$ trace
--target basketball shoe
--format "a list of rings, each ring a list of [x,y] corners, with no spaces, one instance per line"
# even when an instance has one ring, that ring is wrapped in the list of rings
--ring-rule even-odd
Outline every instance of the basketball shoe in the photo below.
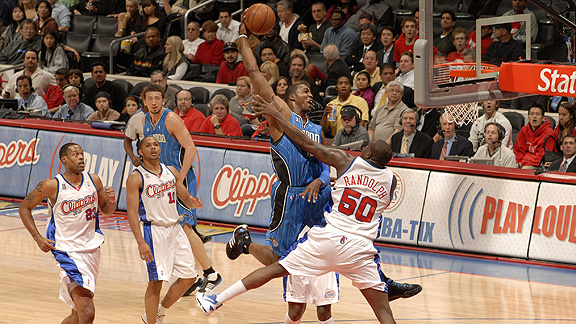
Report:
[[[183,297],[185,297],[189,296],[194,293],[197,289],[203,285],[203,279],[201,278],[197,278],[197,279],[193,285],[183,294]]]
[[[198,292],[201,293],[211,292],[215,287],[221,283],[223,279],[222,278],[220,274],[216,272],[215,272],[203,277],[203,281]]]
[[[239,226],[234,230],[233,235],[226,245],[226,253],[229,259],[234,260],[238,258],[242,253],[248,254],[248,246],[251,242],[250,232],[247,225],[244,224]]]
[[[416,295],[422,291],[422,286],[416,284],[398,283],[389,278],[387,282],[388,292],[388,300],[391,301],[395,300],[399,298],[409,298]]]
[[[165,319],[165,315],[157,315],[155,324],[167,324],[167,321]],[[143,314],[141,318],[145,324],[148,324],[146,314]]]
[[[216,301],[217,294],[211,294],[199,293],[196,295],[196,299],[197,303],[202,310],[205,314],[207,316],[211,315],[215,310],[222,306],[222,304]]]

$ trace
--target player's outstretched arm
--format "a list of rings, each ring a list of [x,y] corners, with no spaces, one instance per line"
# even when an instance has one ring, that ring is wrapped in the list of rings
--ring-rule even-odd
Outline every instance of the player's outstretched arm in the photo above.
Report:
[[[281,126],[284,132],[293,142],[306,151],[314,155],[317,159],[326,164],[334,166],[340,174],[344,172],[352,162],[353,158],[350,154],[342,150],[328,147],[322,144],[313,141],[298,128],[287,120],[279,111],[274,101],[268,102],[264,100],[256,94],[253,98],[254,102],[253,107],[256,113],[265,115],[276,120],[279,126]]]
[[[150,248],[144,239],[141,231],[140,224],[139,213],[140,191],[142,187],[142,179],[139,173],[135,171],[128,177],[126,187],[127,192],[126,196],[127,202],[127,215],[130,228],[137,242],[140,258],[147,262],[151,262],[154,259]]]
[[[192,166],[195,157],[197,153],[197,149],[192,139],[190,134],[185,125],[182,119],[174,112],[170,112],[166,118],[166,127],[171,135],[176,139],[185,150],[181,168],[180,173],[181,178],[184,179]]]
[[[187,207],[192,208],[203,208],[203,204],[198,197],[193,197],[189,192],[184,185],[182,180],[179,174],[175,168],[171,166],[168,167],[176,177],[176,191],[177,195]]]
[[[111,215],[116,208],[116,199],[114,190],[112,187],[104,186],[103,185],[98,175],[94,174],[90,174],[95,185],[98,193],[99,208],[103,215]]]
[[[28,194],[21,204],[19,210],[19,214],[24,225],[35,241],[40,249],[44,252],[57,249],[51,244],[56,243],[52,240],[48,239],[41,235],[36,226],[32,214],[32,210],[41,202],[46,198],[50,198],[55,199],[57,188],[57,180],[53,179],[48,179],[40,182],[33,191]]]

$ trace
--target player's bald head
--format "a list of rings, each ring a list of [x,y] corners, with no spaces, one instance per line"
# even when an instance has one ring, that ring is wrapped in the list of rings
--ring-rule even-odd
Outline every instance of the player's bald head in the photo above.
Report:
[[[368,146],[364,150],[362,154],[362,158],[368,159],[379,164],[383,167],[390,161],[393,155],[393,152],[391,148],[385,141],[381,140],[375,140],[377,141],[370,142]]]

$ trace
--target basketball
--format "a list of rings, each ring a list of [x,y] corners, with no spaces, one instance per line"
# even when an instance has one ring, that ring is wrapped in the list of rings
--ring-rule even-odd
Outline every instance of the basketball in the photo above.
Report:
[[[258,3],[251,6],[245,10],[244,15],[244,22],[247,28],[253,33],[257,35],[263,35],[269,32],[273,27],[275,23],[276,19],[275,13],[267,4]]]

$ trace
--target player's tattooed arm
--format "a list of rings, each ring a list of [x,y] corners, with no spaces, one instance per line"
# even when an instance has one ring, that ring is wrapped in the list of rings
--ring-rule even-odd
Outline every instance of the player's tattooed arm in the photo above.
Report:
[[[40,249],[45,253],[56,248],[53,246],[54,241],[46,238],[41,235],[36,226],[32,214],[32,210],[46,198],[54,199],[57,188],[57,181],[54,179],[47,179],[49,180],[44,180],[38,184],[34,190],[29,193],[23,201],[19,209],[19,214],[24,225],[37,244]]]

